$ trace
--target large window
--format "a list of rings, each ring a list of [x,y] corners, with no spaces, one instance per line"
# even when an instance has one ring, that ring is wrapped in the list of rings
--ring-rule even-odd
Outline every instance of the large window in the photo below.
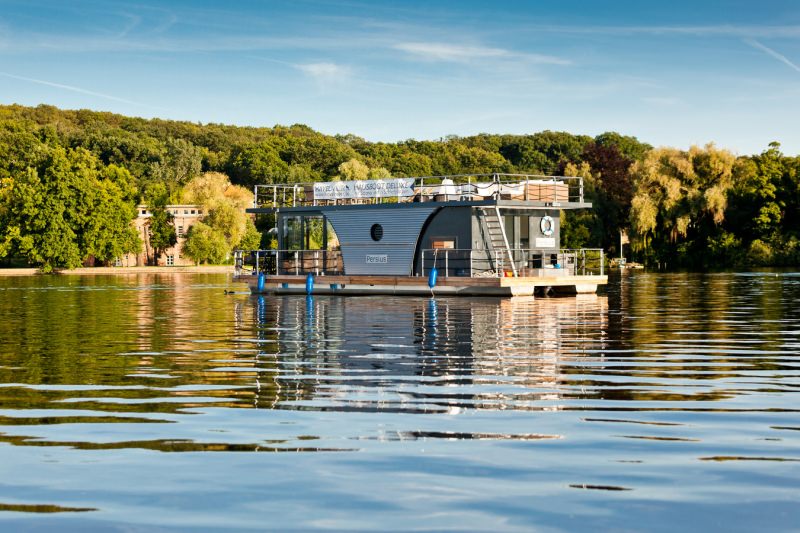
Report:
[[[305,249],[314,250],[324,249],[324,242],[325,238],[324,231],[324,220],[322,216],[315,216],[311,217],[304,217],[305,222],[304,235]]]
[[[332,225],[330,221],[326,221],[327,235],[327,250],[332,251],[336,251],[340,250],[340,244]]]
[[[329,222],[322,215],[315,215],[311,216],[300,216],[288,217],[284,219],[283,244],[283,248],[287,250],[311,250],[338,249],[338,241]]]
[[[303,228],[303,217],[297,216],[295,217],[288,217],[284,220],[285,226],[283,243],[283,247],[288,250],[300,250],[304,249]]]

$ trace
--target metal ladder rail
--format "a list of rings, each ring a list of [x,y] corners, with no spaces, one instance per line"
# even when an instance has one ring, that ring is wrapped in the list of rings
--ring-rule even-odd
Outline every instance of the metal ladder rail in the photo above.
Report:
[[[504,244],[502,237],[502,232],[499,226],[499,222],[496,217],[495,213],[487,211],[484,207],[480,209],[483,214],[483,221],[487,234],[490,251],[488,258],[493,269],[497,271],[500,267],[497,253],[490,253],[493,252],[502,251]]]
[[[493,249],[499,249],[503,251],[507,257],[514,277],[518,276],[517,270],[512,252],[508,240],[504,225],[500,213],[499,207],[496,206],[492,209],[483,209],[485,217],[484,218]]]

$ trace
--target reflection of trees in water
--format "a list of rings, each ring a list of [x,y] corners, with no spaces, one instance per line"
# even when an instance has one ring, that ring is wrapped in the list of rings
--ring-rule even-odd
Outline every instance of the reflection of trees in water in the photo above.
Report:
[[[204,353],[196,348],[204,345],[196,341],[211,342],[219,349],[219,342],[229,343],[232,330],[230,300],[219,290],[205,290],[202,284],[226,281],[226,276],[185,274],[142,274],[125,276],[81,276],[17,278],[5,281],[0,302],[0,338],[8,341],[0,344],[0,383],[22,385],[0,387],[0,409],[51,409],[59,406],[58,401],[69,400],[69,408],[122,412],[173,412],[191,405],[190,392],[180,387],[228,381],[226,377],[209,371],[211,359],[220,357],[220,353]],[[187,395],[185,404],[158,402],[159,397]],[[227,396],[223,391],[208,391],[207,396]],[[127,400],[147,400],[153,403],[123,403]],[[101,403],[109,397],[120,401],[116,403]]]
[[[204,277],[147,275],[109,278],[58,278],[55,287],[40,287],[41,280],[29,280],[30,288],[0,302],[0,315],[13,318],[0,323],[9,336],[22,339],[17,347],[7,346],[0,360],[0,378],[3,382],[49,386],[43,388],[19,387],[0,389],[0,406],[7,408],[51,408],[58,400],[69,400],[71,408],[97,411],[170,413],[201,406],[324,408],[385,405],[438,404],[503,401],[495,393],[474,391],[502,379],[513,379],[515,387],[533,388],[555,383],[565,336],[576,335],[584,345],[602,331],[602,325],[581,326],[591,314],[595,322],[605,316],[604,298],[536,300],[531,299],[366,297],[362,298],[306,297],[243,298],[201,288]]]
[[[776,371],[794,369],[786,348],[787,324],[796,324],[800,317],[800,311],[796,303],[800,297],[800,285],[794,278],[765,273],[731,275],[727,273],[690,274],[686,273],[662,274],[635,273],[623,281],[622,300],[627,303],[626,322],[621,334],[632,351],[630,365],[626,368],[630,375],[664,384],[673,379],[706,381],[740,377],[747,370]],[[694,393],[694,400],[716,400],[738,394],[736,390],[718,390],[707,393]],[[640,364],[646,360],[647,366]]]
[[[612,280],[607,295],[541,299],[373,297],[253,297],[223,294],[222,285],[204,289],[203,282],[220,283],[227,279],[191,275],[20,279],[0,296],[0,383],[18,385],[0,387],[0,409],[51,409],[65,406],[107,413],[177,413],[189,408],[210,406],[303,409],[344,409],[424,411],[460,408],[536,409],[567,404],[570,399],[636,402],[718,400],[742,394],[793,371],[798,349],[796,324],[800,321],[800,277],[764,275],[634,273]],[[759,383],[740,380],[762,371]],[[628,402],[624,408],[642,408]]]

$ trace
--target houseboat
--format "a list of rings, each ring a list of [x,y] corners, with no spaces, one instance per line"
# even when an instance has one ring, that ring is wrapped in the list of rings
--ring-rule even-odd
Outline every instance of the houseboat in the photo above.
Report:
[[[494,295],[507,296],[593,293],[607,282],[603,252],[599,249],[561,249],[560,244],[560,215],[563,210],[591,208],[584,199],[583,178],[513,174],[492,174],[402,178],[287,185],[256,185],[254,207],[247,212],[267,218],[268,236],[274,249],[236,252],[236,280],[247,282],[253,293],[459,295]]]

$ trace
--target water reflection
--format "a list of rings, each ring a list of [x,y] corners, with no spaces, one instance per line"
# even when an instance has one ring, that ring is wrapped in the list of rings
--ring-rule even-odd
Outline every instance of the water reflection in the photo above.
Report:
[[[607,295],[564,298],[255,297],[225,293],[232,287],[225,276],[43,277],[0,280],[0,512],[0,530],[7,515],[96,510],[79,516],[146,528],[182,525],[204,529],[320,528],[381,530],[388,523],[402,529],[574,529],[663,523],[675,528],[790,529],[800,518],[794,495],[800,488],[800,427],[795,393],[800,389],[800,274],[661,274],[636,273],[611,280]]]
[[[91,277],[76,283],[68,277],[61,286],[22,280],[22,287],[4,287],[10,296],[0,308],[9,337],[16,335],[20,343],[4,345],[0,360],[0,441],[18,445],[55,445],[83,449],[146,448],[164,451],[265,450],[272,445],[294,450],[351,449],[351,445],[329,445],[340,436],[355,440],[430,439],[533,439],[561,437],[537,432],[461,431],[439,428],[332,435],[318,447],[297,444],[312,433],[297,434],[280,427],[268,438],[253,441],[240,434],[232,443],[209,437],[207,428],[185,432],[191,418],[218,409],[257,409],[353,413],[457,414],[466,410],[559,410],[570,397],[586,394],[567,379],[567,371],[576,362],[602,362],[608,344],[608,297],[594,295],[563,299],[437,298],[250,297],[241,293],[232,296],[194,278],[177,276],[166,281],[156,277],[115,279],[113,286]],[[82,433],[78,426],[107,428],[103,442]],[[70,427],[73,434],[68,440],[55,427]],[[56,324],[52,309],[63,308]]]
[[[273,307],[259,304],[257,316],[260,348],[257,357],[259,389],[258,405],[289,409],[426,412],[457,412],[461,409],[525,409],[540,401],[542,409],[555,409],[564,392],[561,366],[578,359],[600,361],[607,343],[607,298],[594,295],[575,298],[551,299],[461,299],[457,298],[411,299],[307,297],[275,299]]]

